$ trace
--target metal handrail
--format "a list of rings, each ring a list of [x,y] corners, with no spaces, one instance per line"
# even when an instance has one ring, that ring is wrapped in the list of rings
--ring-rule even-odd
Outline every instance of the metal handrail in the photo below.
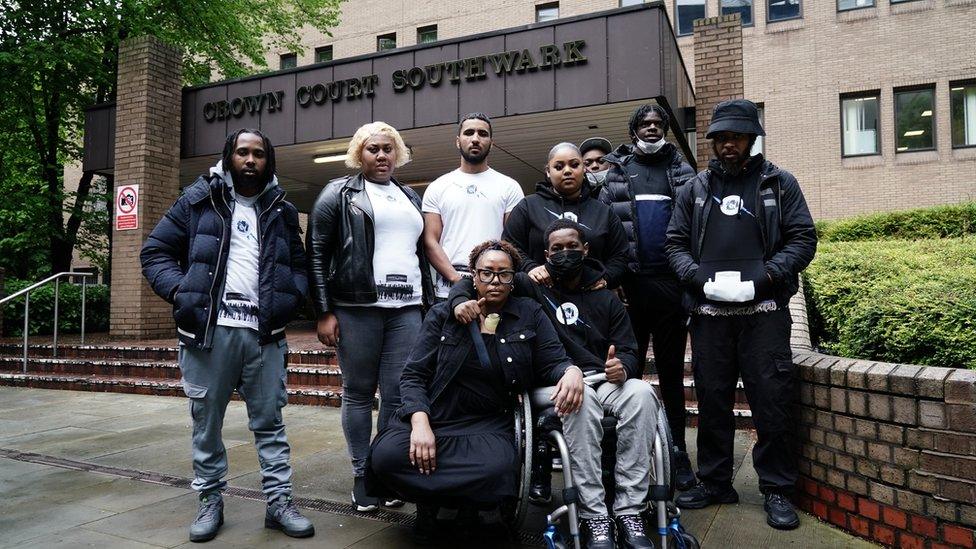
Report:
[[[0,299],[0,306],[22,295],[25,297],[23,337],[23,372],[27,373],[28,353],[29,319],[30,292],[52,281],[55,281],[54,321],[53,333],[52,356],[57,357],[57,352],[59,306],[59,295],[60,279],[64,277],[78,276],[82,277],[82,297],[80,331],[80,343],[84,345],[85,333],[85,322],[87,277],[97,275],[87,272],[69,272],[58,273],[6,297]]]

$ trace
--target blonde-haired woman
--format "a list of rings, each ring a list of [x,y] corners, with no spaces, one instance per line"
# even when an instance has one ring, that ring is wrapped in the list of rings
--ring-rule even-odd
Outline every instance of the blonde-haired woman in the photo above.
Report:
[[[382,431],[400,404],[399,381],[414,336],[421,323],[421,307],[430,303],[433,287],[422,241],[423,223],[420,198],[414,191],[393,179],[395,169],[409,161],[409,152],[398,132],[386,123],[374,121],[359,128],[349,143],[346,164],[361,173],[331,181],[321,192],[311,214],[306,246],[309,255],[310,285],[318,318],[317,335],[322,344],[336,347],[343,381],[341,421],[352,463],[354,478],[352,504],[360,512],[376,511],[380,502],[366,494],[364,478],[372,430],[372,404],[378,386],[381,398],[378,427]],[[391,507],[402,503],[394,500],[381,502]]]

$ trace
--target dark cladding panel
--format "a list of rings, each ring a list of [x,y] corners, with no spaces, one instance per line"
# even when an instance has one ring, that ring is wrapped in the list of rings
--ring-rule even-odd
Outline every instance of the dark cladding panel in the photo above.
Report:
[[[108,119],[109,127],[107,141],[108,139],[108,144],[106,152],[106,168],[114,170],[114,160],[116,133],[116,111],[114,105],[111,109],[111,113]]]
[[[648,9],[614,16],[607,17],[609,80],[609,102],[615,102],[651,98],[662,95],[660,53],[661,39],[659,21],[662,9]]]
[[[585,46],[579,49],[586,58],[585,63],[576,63],[571,66],[556,68],[555,73],[556,108],[560,109],[585,106],[605,103],[607,99],[607,61],[606,20],[601,18],[555,26],[555,45],[560,48],[562,63],[566,61],[564,44],[579,40],[585,40]]]
[[[554,81],[554,71],[535,68],[520,73],[515,70],[507,80],[506,91],[506,115],[512,115],[552,110],[555,104]],[[527,50],[536,66],[541,60],[540,46],[554,43],[554,34],[553,27],[545,27],[506,35],[505,51],[522,51]]]
[[[333,135],[332,128],[333,117],[332,104],[325,96],[323,88],[333,81],[333,68],[330,66],[303,72],[296,73],[296,95],[300,88],[307,86],[309,90],[314,92],[306,106],[296,105],[296,143],[330,139]],[[316,104],[315,100],[316,96],[321,103]]]
[[[260,128],[275,146],[295,144],[295,121],[297,104],[295,94],[295,73],[285,74],[285,75],[269,77],[261,80],[261,93],[270,94],[276,94],[281,98],[276,111],[270,112],[271,97],[266,97],[264,107],[261,112],[261,123]]]
[[[250,80],[249,81],[233,83],[227,86],[227,95],[230,102],[230,116],[228,120],[228,134],[242,128],[260,128],[261,122],[261,113],[254,108],[254,98],[261,95],[261,80]],[[265,108],[267,103],[265,99]]]
[[[344,92],[341,99],[333,105],[333,113],[334,119],[333,123],[334,137],[350,137],[362,125],[372,121],[372,108],[370,99],[364,96],[348,98]],[[372,59],[334,66],[334,80],[338,82],[348,79],[361,79],[372,74]],[[343,92],[347,90],[343,83]]]
[[[190,155],[197,156],[216,154],[222,150],[227,134],[227,120],[222,121],[215,118],[209,122],[205,120],[203,116],[204,106],[208,103],[213,103],[227,99],[227,86],[223,85],[210,88],[204,88],[194,92],[196,109],[194,116],[196,120],[195,139],[192,148],[187,149]]]
[[[458,100],[459,86],[464,87],[468,83],[462,75],[460,82],[452,83],[446,67],[441,67],[440,82],[437,86],[432,86],[429,80],[424,83],[424,87],[414,97],[415,118],[413,126],[418,127],[457,122],[458,117]],[[415,65],[422,68],[442,62],[451,62],[459,60],[457,43],[445,46],[419,50],[415,52]],[[461,69],[458,74],[463,75],[465,70]],[[436,75],[436,69],[432,69]]]
[[[497,76],[491,68],[489,63],[488,76],[481,80],[465,82],[460,86],[458,108],[459,117],[471,112],[483,112],[491,117],[503,116],[505,112],[505,72]],[[477,56],[501,53],[505,50],[505,40],[503,35],[486,38],[465,42],[459,45],[459,55],[461,59]]]
[[[195,141],[195,132],[198,116],[197,117],[196,101],[197,93],[190,92],[188,93],[184,91],[182,94],[181,137],[181,157],[191,156],[192,148]]]
[[[375,87],[375,94],[372,101],[373,109],[372,116],[374,120],[384,121],[394,127],[400,129],[414,127],[414,90],[408,86],[401,92],[394,91],[392,76],[394,72],[398,70],[409,71],[414,65],[414,53],[410,52],[373,59],[373,73],[378,76],[378,81]]]
[[[90,109],[85,112],[85,129],[83,139],[83,158],[82,165],[84,171],[103,171],[113,168],[115,134],[114,133],[116,110],[113,104],[103,107]]]

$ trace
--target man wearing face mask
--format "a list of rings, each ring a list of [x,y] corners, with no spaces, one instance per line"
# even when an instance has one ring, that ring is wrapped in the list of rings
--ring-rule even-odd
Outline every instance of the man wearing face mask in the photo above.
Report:
[[[635,109],[629,121],[629,134],[633,144],[623,145],[604,159],[611,165],[599,198],[610,205],[625,227],[634,257],[629,276],[624,279],[623,287],[628,303],[628,310],[638,344],[638,356],[645,359],[650,341],[653,346],[655,366],[672,436],[677,447],[675,465],[678,489],[683,490],[693,486],[696,480],[687,455],[685,439],[684,361],[687,337],[687,316],[681,304],[681,289],[664,252],[665,235],[677,189],[696,174],[675,146],[664,139],[670,121],[668,113],[658,105],[645,104]]]
[[[610,166],[606,161],[604,157],[612,152],[613,149],[610,141],[602,137],[592,137],[583,141],[579,147],[582,155],[584,168],[586,171],[586,176],[595,194],[604,183]]]
[[[735,426],[732,407],[737,378],[741,375],[758,437],[752,455],[765,501],[768,525],[781,529],[795,529],[800,522],[790,500],[797,479],[792,413],[795,389],[791,348],[789,299],[798,291],[798,275],[813,259],[818,238],[805,200],[795,177],[750,150],[758,135],[766,135],[759,121],[757,106],[745,99],[721,102],[715,107],[707,135],[715,156],[704,171],[680,190],[667,235],[669,261],[687,290],[686,303],[691,313],[690,330],[692,339],[695,381],[700,410],[698,458],[700,484],[677,498],[677,505],[688,509],[739,501],[732,484],[732,445]]]
[[[633,549],[654,547],[644,531],[645,525],[639,514],[650,482],[650,460],[653,430],[647,426],[657,425],[657,409],[650,385],[642,381],[635,341],[625,307],[611,290],[586,290],[604,275],[603,264],[590,257],[587,231],[577,222],[561,219],[549,224],[544,235],[546,264],[553,278],[552,287],[535,283],[523,272],[516,276],[513,294],[532,298],[543,306],[570,358],[585,374],[606,373],[608,381],[585,387],[582,407],[578,414],[563,417],[563,429],[572,457],[572,467],[580,493],[580,517],[585,546],[594,549],[613,549],[616,530],[622,547]],[[606,410],[617,417],[617,444],[616,491],[613,507],[614,523],[605,502],[601,463],[602,419]],[[449,301],[459,321],[465,323],[475,320],[481,312],[472,282],[464,281],[452,287]],[[549,478],[551,461],[537,458],[534,462],[530,498],[534,501],[548,501],[550,497]]]

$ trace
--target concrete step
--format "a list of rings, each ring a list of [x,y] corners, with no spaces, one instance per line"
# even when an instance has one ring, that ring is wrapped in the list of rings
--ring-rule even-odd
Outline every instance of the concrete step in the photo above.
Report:
[[[142,360],[165,362],[175,362],[178,358],[178,347],[156,347],[113,345],[58,345],[57,358],[104,359],[119,361]],[[335,348],[314,349],[290,350],[288,360],[290,364],[338,366]],[[28,357],[53,358],[53,348],[50,344],[39,345],[33,344],[28,346]],[[0,357],[23,358],[23,346],[18,344],[5,343],[0,345]]]

